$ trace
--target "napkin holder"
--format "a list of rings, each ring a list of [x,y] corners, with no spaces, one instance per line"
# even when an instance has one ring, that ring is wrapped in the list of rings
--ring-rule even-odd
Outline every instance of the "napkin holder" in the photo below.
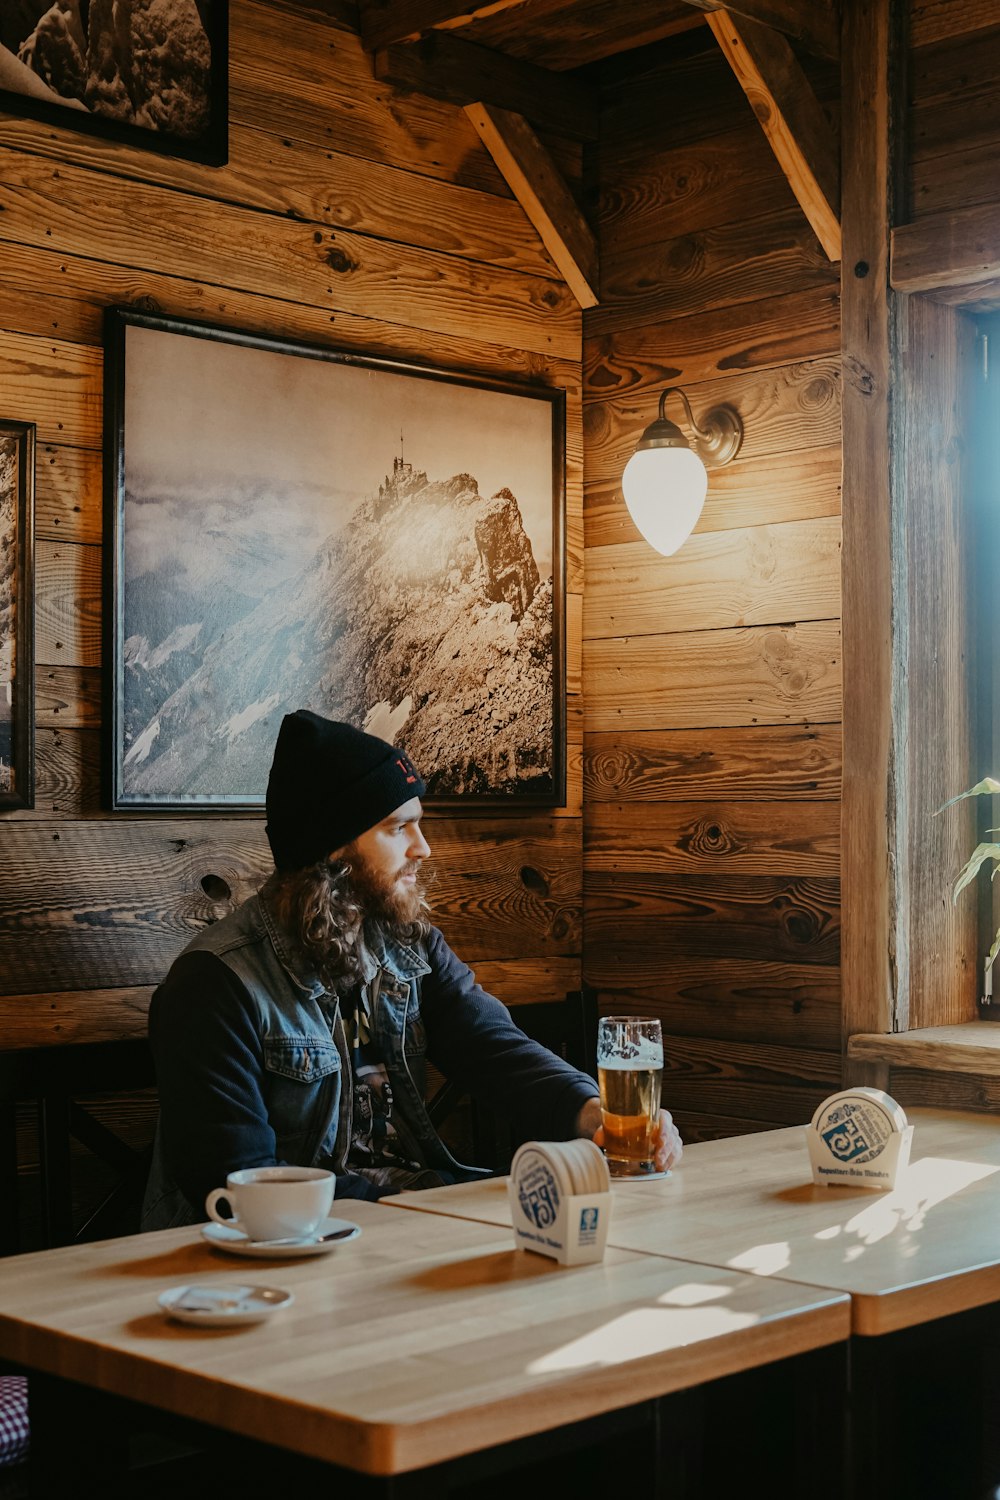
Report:
[[[907,1124],[905,1112],[888,1094],[873,1088],[857,1087],[832,1094],[819,1107],[805,1130],[814,1180],[817,1185],[841,1185],[891,1191],[908,1165],[914,1126]]]
[[[600,1261],[604,1258],[612,1201],[609,1178],[606,1190],[577,1194],[563,1192],[545,1143],[529,1143],[520,1148],[515,1156],[508,1181],[508,1193],[516,1247],[552,1257],[561,1265],[570,1266]]]

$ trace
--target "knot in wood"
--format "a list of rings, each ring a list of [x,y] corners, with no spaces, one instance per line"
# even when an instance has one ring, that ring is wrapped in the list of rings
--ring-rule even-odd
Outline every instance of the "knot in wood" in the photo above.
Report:
[[[201,879],[200,884],[202,889],[211,901],[218,903],[231,900],[232,892],[230,886],[223,878],[213,874],[208,874]]]
[[[542,872],[531,866],[526,865],[520,868],[520,878],[523,885],[526,889],[544,897],[548,896],[550,892],[549,884]]]
[[[730,830],[724,828],[718,820],[706,817],[697,823],[685,840],[685,847],[692,853],[712,856],[723,855],[739,851],[743,846]]]
[[[340,273],[346,273],[358,269],[358,263],[339,246],[334,246],[327,252],[326,261],[331,270]]]

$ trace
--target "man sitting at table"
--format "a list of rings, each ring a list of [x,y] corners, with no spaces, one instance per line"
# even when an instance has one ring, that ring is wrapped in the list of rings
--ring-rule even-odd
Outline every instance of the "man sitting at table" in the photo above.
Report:
[[[431,852],[420,826],[425,785],[405,752],[351,726],[302,710],[284,717],[278,736],[266,796],[267,834],[277,869],[255,896],[190,942],[152,998],[148,1025],[160,1096],[160,1116],[142,1226],[150,1230],[202,1220],[206,1194],[237,1169],[281,1163],[327,1167],[337,1173],[336,1195],[368,1198],[489,1175],[455,1160],[435,1131],[424,1103],[425,1061],[511,1121],[527,1139],[600,1138],[601,1117],[596,1083],[526,1036],[431,925],[419,868]],[[660,1112],[656,1162],[661,1170],[679,1159],[682,1145],[668,1113]]]

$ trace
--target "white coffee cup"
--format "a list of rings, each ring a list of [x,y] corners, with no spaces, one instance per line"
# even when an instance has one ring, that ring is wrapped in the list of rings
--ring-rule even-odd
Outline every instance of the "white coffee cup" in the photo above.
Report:
[[[206,1212],[212,1220],[227,1227],[243,1230],[251,1241],[260,1241],[287,1238],[306,1238],[314,1234],[330,1213],[334,1195],[335,1174],[324,1169],[292,1166],[271,1166],[244,1169],[228,1174],[225,1187],[212,1190],[206,1198]],[[226,1202],[233,1217],[223,1217],[216,1206]]]

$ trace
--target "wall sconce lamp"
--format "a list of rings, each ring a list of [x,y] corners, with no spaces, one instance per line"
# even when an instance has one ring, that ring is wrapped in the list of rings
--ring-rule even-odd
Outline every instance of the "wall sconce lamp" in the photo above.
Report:
[[[674,554],[691,534],[703,507],[708,481],[705,462],[718,466],[729,463],[738,452],[744,435],[740,417],[731,407],[721,406],[709,410],[701,426],[694,419],[687,396],[680,387],[666,388],[660,396],[658,419],[647,427],[623,472],[622,489],[628,510],[644,538],[663,555]],[[680,396],[694,437],[690,444],[679,428],[665,417],[665,399],[672,394]]]

